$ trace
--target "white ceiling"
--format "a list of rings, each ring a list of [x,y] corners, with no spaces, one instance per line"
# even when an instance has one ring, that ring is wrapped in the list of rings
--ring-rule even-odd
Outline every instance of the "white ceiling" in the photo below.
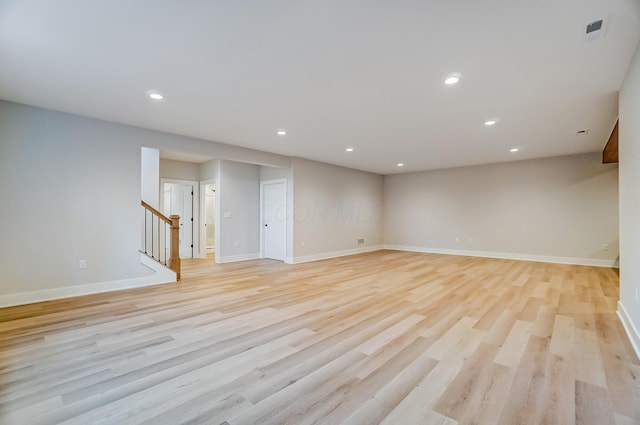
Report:
[[[560,155],[602,150],[617,116],[617,94],[640,36],[640,0],[297,0],[246,1],[94,0],[0,0],[0,98],[87,116],[293,156],[297,156],[383,174]],[[600,40],[586,41],[585,24],[606,18],[605,34]],[[461,82],[452,88],[441,83],[452,72],[463,74]],[[155,102],[147,98],[148,89],[164,93],[165,101]],[[496,117],[499,124],[485,128],[484,120]],[[576,137],[576,131],[589,128],[587,136]],[[287,129],[286,137],[275,135],[279,128]],[[516,155],[508,151],[513,145],[522,148]],[[344,151],[349,145],[356,149],[351,154]],[[397,161],[407,164],[403,169],[396,168]]]

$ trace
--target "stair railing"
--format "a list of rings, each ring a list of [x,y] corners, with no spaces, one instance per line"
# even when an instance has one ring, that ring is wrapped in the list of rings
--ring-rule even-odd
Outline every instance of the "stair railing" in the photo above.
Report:
[[[179,215],[173,215],[167,217],[147,203],[141,200],[141,204],[144,209],[144,229],[143,240],[141,249],[145,254],[168,267],[176,273],[177,280],[180,280],[180,276],[181,266],[179,254],[179,239],[180,219]]]

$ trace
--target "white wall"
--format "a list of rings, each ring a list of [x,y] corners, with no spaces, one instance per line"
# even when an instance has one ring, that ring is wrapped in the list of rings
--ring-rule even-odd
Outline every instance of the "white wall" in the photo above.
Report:
[[[293,263],[293,237],[294,233],[293,214],[292,215],[294,200],[294,194],[293,189],[294,185],[293,172],[291,168],[280,168],[264,166],[260,166],[260,182],[279,179],[286,179],[287,184],[286,191],[286,207],[287,211],[286,222],[286,255],[285,262],[289,263]]]
[[[626,76],[620,95],[619,120],[620,195],[620,297],[619,312],[639,356],[640,356],[640,45],[639,45]]]
[[[259,228],[260,167],[255,165],[223,160],[219,160],[219,164],[216,191],[216,200],[218,217],[216,231],[216,262],[223,262],[235,261],[258,258],[260,251],[259,243],[260,239]]]
[[[0,101],[0,192],[3,196],[0,225],[3,242],[0,246],[0,264],[3,272],[0,295],[65,288],[84,284],[134,278],[146,275],[150,271],[140,265],[140,249],[141,144],[120,126],[76,116]],[[78,269],[79,259],[86,259],[87,269]]]
[[[561,157],[387,176],[385,178],[385,200],[384,211],[385,245],[392,248],[414,249],[420,251],[445,252],[602,265],[613,265],[618,255],[618,206],[617,165],[602,165],[599,152]],[[602,244],[609,244],[608,252],[602,250]]]
[[[293,243],[294,262],[307,261],[355,252],[361,252],[381,248],[383,233],[382,222],[383,188],[383,176],[298,158],[292,160],[294,181],[293,212],[294,226]],[[365,244],[357,244],[357,238],[365,238]]]
[[[196,163],[165,159],[160,159],[159,177],[161,178],[192,181],[200,181],[200,164]]]

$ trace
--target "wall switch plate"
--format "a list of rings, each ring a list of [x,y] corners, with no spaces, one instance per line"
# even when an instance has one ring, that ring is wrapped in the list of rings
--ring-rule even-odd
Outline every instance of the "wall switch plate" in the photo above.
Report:
[[[78,265],[79,269],[85,269],[87,267],[86,260],[82,259],[80,261],[79,259]]]
[[[223,214],[223,217],[226,218],[231,218],[231,212],[227,211],[226,210]]]
[[[240,243],[240,241],[235,241],[235,247],[239,247]]]

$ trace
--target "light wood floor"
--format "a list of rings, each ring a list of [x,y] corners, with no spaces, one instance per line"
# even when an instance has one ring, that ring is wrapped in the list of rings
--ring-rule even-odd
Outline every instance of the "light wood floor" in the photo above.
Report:
[[[185,261],[182,283],[62,300],[0,310],[0,423],[14,425],[49,424],[313,424],[442,424],[553,424],[640,425],[640,366],[615,313],[618,296],[618,275],[611,269],[385,251],[293,266],[266,260],[220,265],[200,260]]]

